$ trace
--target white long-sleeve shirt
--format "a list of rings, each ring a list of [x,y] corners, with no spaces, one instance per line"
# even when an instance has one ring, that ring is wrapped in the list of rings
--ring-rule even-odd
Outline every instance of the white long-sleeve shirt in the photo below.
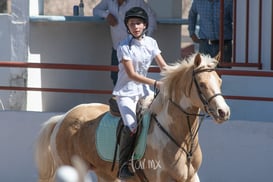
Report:
[[[96,6],[93,10],[93,15],[99,17],[106,18],[110,13],[115,16],[118,22],[119,23],[115,26],[110,26],[110,29],[113,47],[116,50],[119,43],[121,41],[127,37],[128,35],[127,29],[124,23],[124,19],[125,15],[126,12],[133,7],[140,7],[144,9],[147,12],[148,16],[148,30],[147,35],[151,36],[153,32],[156,28],[156,18],[155,14],[152,10],[147,3],[142,0],[125,0],[121,6],[118,6],[118,4],[117,0],[100,0],[102,1],[98,4]]]

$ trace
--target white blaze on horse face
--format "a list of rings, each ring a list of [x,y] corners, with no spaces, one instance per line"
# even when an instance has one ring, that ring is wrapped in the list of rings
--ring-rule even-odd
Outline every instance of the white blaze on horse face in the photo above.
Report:
[[[220,123],[230,118],[230,109],[222,95],[219,95],[215,97],[210,101],[209,106],[214,110],[212,110],[214,117],[215,121]],[[210,79],[208,80],[210,84],[210,97],[216,94],[222,93],[221,92],[221,80],[218,76],[216,72],[215,74],[211,74]]]

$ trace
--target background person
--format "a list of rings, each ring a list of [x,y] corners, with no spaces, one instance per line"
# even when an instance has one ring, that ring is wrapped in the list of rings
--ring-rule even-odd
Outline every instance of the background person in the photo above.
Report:
[[[218,54],[219,50],[219,28],[220,22],[220,0],[192,0],[192,4],[190,9],[188,18],[189,22],[188,30],[192,41],[199,44],[199,52],[201,53],[208,54],[212,57],[214,57]],[[232,52],[232,39],[233,5],[233,0],[225,0],[224,3],[224,49],[223,62],[231,62]],[[199,31],[197,36],[196,34],[196,25],[199,20]]]
[[[97,4],[93,10],[93,15],[98,17],[105,18],[108,23],[110,27],[111,36],[112,40],[112,48],[111,61],[111,65],[118,65],[117,53],[116,50],[118,45],[121,40],[125,39],[128,35],[127,29],[124,24],[124,18],[125,14],[130,8],[135,7],[140,7],[144,9],[147,13],[149,17],[149,27],[147,30],[147,35],[151,36],[153,32],[156,28],[156,18],[155,14],[149,6],[144,0],[100,0],[102,1],[98,4]],[[114,85],[116,85],[118,73],[112,71],[111,74],[111,78],[113,82]]]

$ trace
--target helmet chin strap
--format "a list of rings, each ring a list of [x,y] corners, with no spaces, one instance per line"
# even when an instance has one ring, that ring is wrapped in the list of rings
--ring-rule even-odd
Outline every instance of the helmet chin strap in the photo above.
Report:
[[[132,36],[132,38],[129,43],[129,48],[131,51],[131,43],[133,39],[137,39],[137,40],[141,37],[142,37],[146,34],[147,30],[146,28],[145,31],[144,29],[141,35],[137,37],[135,36],[128,30],[129,34],[133,35]]]

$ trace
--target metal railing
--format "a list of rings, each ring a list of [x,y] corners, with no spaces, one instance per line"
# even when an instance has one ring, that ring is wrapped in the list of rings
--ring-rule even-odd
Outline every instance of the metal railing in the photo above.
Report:
[[[258,21],[259,26],[258,31],[258,56],[257,60],[253,62],[249,62],[249,48],[250,18],[250,0],[246,0],[246,2],[245,9],[246,7],[245,24],[246,28],[245,33],[245,50],[243,54],[244,54],[245,60],[244,62],[238,62],[236,59],[236,41],[237,35],[236,31],[237,27],[237,0],[233,0],[233,46],[232,57],[232,61],[231,63],[227,63],[221,62],[221,65],[226,66],[247,67],[255,67],[259,69],[262,69],[262,64],[261,60],[262,50],[261,51],[262,43],[262,22],[263,18],[262,13],[263,9],[262,8],[262,0],[257,0],[259,1],[258,14],[259,14]],[[224,34],[223,36],[224,28],[224,0],[220,0],[220,18],[221,22],[220,20],[219,50],[223,53],[224,47]],[[273,49],[271,45],[272,52],[271,50],[271,57],[273,58]],[[272,58],[271,60],[271,69],[273,69],[272,61],[273,59]],[[273,34],[273,30],[271,33],[271,38]],[[273,37],[272,39],[271,43],[273,41]],[[273,6],[272,4],[272,8],[273,10]],[[272,22],[273,24],[273,19]]]
[[[117,67],[115,66],[90,65],[67,64],[63,64],[41,63],[37,63],[15,62],[7,62],[3,61],[5,62],[0,62],[0,67],[8,67],[31,68],[50,69],[73,70],[78,70],[101,71],[117,71]],[[42,88],[34,87],[22,87],[8,86],[4,86],[0,85],[0,90],[7,90],[26,91],[30,91],[53,92],[75,93],[94,94],[111,94],[113,90],[100,90],[80,89],[75,89],[53,88],[48,88],[40,87]],[[219,69],[217,71],[220,76],[224,75],[241,76],[246,76],[267,77],[273,77],[273,72],[269,71],[253,71],[241,70]],[[242,96],[228,95],[223,96],[227,99],[241,100],[264,101],[268,101],[272,102],[273,98],[269,97]],[[157,67],[150,67],[148,72],[160,73],[160,69]]]

